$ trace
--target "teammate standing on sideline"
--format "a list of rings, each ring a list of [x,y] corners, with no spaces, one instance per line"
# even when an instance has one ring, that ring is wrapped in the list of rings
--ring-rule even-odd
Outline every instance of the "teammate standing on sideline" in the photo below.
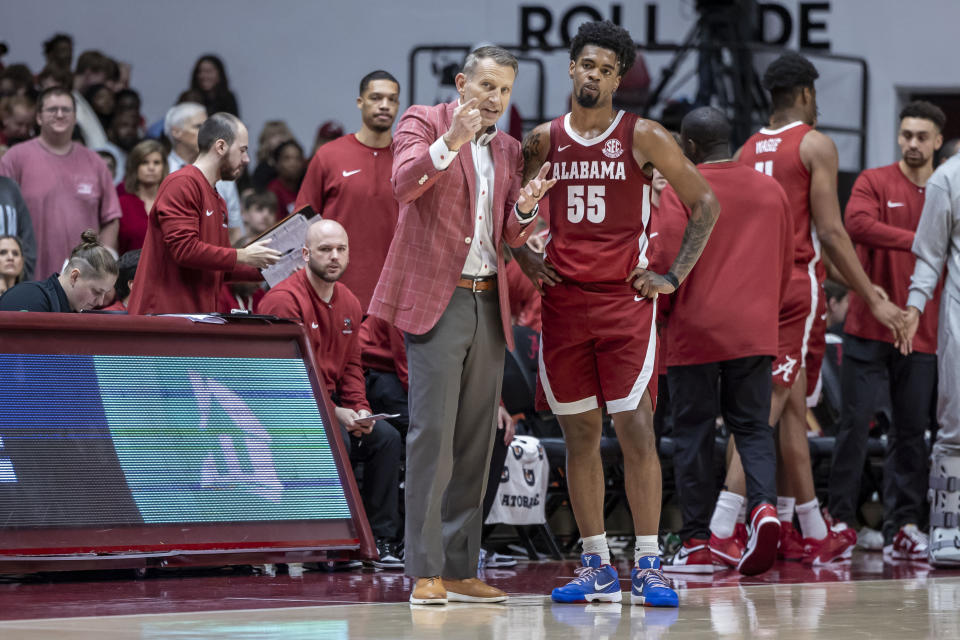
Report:
[[[885,473],[896,479],[889,486],[884,502],[893,507],[884,517],[885,555],[897,559],[926,560],[929,540],[917,527],[923,518],[928,472],[924,433],[929,429],[936,396],[937,315],[941,290],[938,286],[928,305],[910,354],[904,357],[895,347],[889,331],[875,320],[858,294],[851,292],[844,330],[841,374],[843,402],[831,467],[829,512],[833,518],[855,528],[857,501],[866,454],[869,424],[877,408],[878,388],[888,383],[893,417],[887,436]],[[910,102],[900,113],[898,141],[902,156],[898,162],[862,172],[854,185],[845,213],[845,224],[867,275],[887,292],[894,304],[906,305],[910,278],[917,259],[910,251],[923,207],[925,186],[932,173],[935,153],[942,143],[941,132],[946,122],[944,112],[927,101]]]
[[[904,313],[875,290],[859,262],[841,219],[837,194],[838,153],[831,138],[813,129],[818,115],[814,82],[820,74],[804,56],[791,52],[778,57],[766,70],[762,82],[771,95],[773,109],[768,126],[749,138],[740,151],[739,160],[778,180],[791,202],[794,231],[794,272],[780,311],[780,353],[773,370],[775,386],[771,404],[770,425],[780,422],[778,473],[778,510],[781,521],[781,556],[817,564],[848,557],[857,538],[853,529],[828,530],[816,499],[806,432],[806,374],[804,365],[824,276],[819,264],[821,244],[852,289],[860,295],[878,322],[892,331],[899,345],[904,337]],[[792,525],[794,504],[801,524],[802,542]]]
[[[651,398],[655,398],[656,295],[672,293],[689,272],[702,252],[720,209],[707,183],[683,154],[670,134],[657,124],[612,108],[612,95],[635,59],[635,43],[627,31],[608,21],[582,24],[571,45],[569,73],[573,83],[572,112],[535,128],[524,141],[525,175],[530,179],[548,161],[552,167],[551,177],[558,182],[550,194],[551,235],[546,250],[546,262],[563,280],[544,292],[539,380],[551,410],[557,415],[564,433],[571,504],[583,542],[582,566],[573,582],[552,591],[555,602],[621,601],[618,572],[611,566],[603,519],[604,482],[600,458],[601,404],[611,414],[624,457],[627,494],[637,535],[632,583],[632,603],[676,607],[679,599],[661,575],[657,534],[661,500],[661,472],[655,444]],[[669,272],[662,276],[645,269],[653,166],[667,178],[691,212],[681,248]]]
[[[682,288],[662,303],[669,323],[661,357],[667,364],[674,428],[676,485],[683,515],[682,548],[668,560],[666,570],[712,574],[714,567],[708,540],[711,508],[715,494],[715,475],[712,471],[716,409],[718,405],[745,463],[750,526],[746,550],[734,565],[745,575],[763,573],[776,561],[780,527],[776,510],[776,449],[772,430],[768,424],[772,391],[771,364],[778,351],[777,322],[781,300],[789,282],[793,263],[793,226],[786,194],[777,182],[733,160],[730,147],[730,125],[723,113],[713,107],[702,107],[688,113],[682,121],[681,138],[684,151],[711,186],[723,210],[704,252]],[[669,186],[661,195],[660,218],[670,220],[670,228],[682,228],[689,213]],[[661,237],[668,258],[676,254],[680,238]],[[732,537],[735,524],[733,520],[721,537]]]
[[[364,311],[368,308],[397,225],[398,205],[390,183],[393,159],[391,130],[398,111],[400,87],[398,81],[388,72],[376,69],[361,78],[356,104],[361,116],[361,127],[356,133],[343,136],[322,146],[311,159],[294,206],[295,212],[308,204],[323,218],[338,221],[352,239],[352,268],[343,275],[343,282],[358,298]]]

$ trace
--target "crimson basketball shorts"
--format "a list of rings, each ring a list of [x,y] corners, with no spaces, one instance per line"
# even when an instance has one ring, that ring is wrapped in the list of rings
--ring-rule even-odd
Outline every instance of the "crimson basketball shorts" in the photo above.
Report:
[[[773,379],[774,383],[788,388],[792,387],[805,363],[818,304],[820,286],[815,276],[805,268],[799,266],[794,268],[780,311],[779,320],[779,345],[778,356],[773,366]]]
[[[826,348],[826,322],[827,310],[824,292],[819,287],[817,309],[810,335],[807,353],[805,357],[807,406],[816,406],[821,392],[821,370]]]
[[[542,328],[538,383],[538,410],[550,409],[555,415],[572,415],[604,406],[609,414],[637,409],[644,392],[649,388],[651,403],[655,403],[657,387],[656,364],[657,342],[655,324],[656,302],[642,296],[627,283],[597,283],[585,284],[564,282],[552,287],[546,287],[542,302]]]

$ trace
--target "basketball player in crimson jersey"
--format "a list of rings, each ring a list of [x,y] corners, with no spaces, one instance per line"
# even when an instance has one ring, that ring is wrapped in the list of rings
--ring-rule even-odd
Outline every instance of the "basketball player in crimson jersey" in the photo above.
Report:
[[[750,137],[740,150],[739,160],[774,178],[782,185],[791,203],[795,237],[794,272],[780,312],[780,353],[774,365],[774,392],[772,398],[770,424],[780,422],[778,478],[779,493],[778,510],[781,521],[781,555],[789,559],[801,559],[806,563],[819,564],[850,557],[857,533],[843,525],[827,528],[815,495],[806,431],[806,374],[804,367],[825,272],[820,264],[821,245],[841,276],[862,299],[878,322],[892,332],[897,345],[905,341],[905,313],[880,294],[865,274],[841,219],[837,191],[838,153],[831,138],[815,130],[817,108],[814,82],[819,73],[805,57],[791,52],[778,57],[767,69],[762,82],[771,95],[773,110],[768,126]],[[792,526],[794,504],[800,523],[800,534]]]
[[[582,567],[572,582],[551,592],[556,602],[621,601],[618,573],[611,565],[604,529],[603,505],[604,485],[600,453],[602,406],[611,415],[624,458],[627,494],[637,536],[631,594],[633,604],[676,607],[679,599],[662,577],[657,536],[661,498],[661,473],[655,445],[652,412],[656,381],[654,368],[657,344],[654,321],[657,294],[671,294],[693,267],[708,239],[720,209],[710,188],[667,131],[655,123],[612,109],[612,95],[635,58],[635,44],[627,31],[609,21],[583,24],[571,44],[570,74],[574,96],[571,113],[535,128],[524,141],[525,174],[534,176],[547,161],[556,184],[550,194],[550,236],[546,249],[546,264],[562,281],[544,291],[542,309],[542,333],[539,383],[549,406],[561,423],[567,448],[567,476],[572,507],[583,541]],[[680,252],[666,275],[646,270],[652,170],[654,166],[664,175],[691,211]]]

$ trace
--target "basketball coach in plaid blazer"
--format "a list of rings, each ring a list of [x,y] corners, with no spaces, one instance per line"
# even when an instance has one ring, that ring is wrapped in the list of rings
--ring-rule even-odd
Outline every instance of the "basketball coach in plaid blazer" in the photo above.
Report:
[[[527,225],[535,218],[539,200],[554,182],[545,179],[548,167],[521,189],[523,165],[520,143],[496,129],[495,123],[507,109],[518,65],[513,55],[500,47],[481,47],[470,53],[456,78],[459,100],[431,107],[412,105],[400,119],[393,141],[393,189],[400,204],[399,223],[368,312],[404,331],[408,356],[410,425],[407,438],[406,480],[405,571],[417,579],[410,601],[417,604],[445,604],[448,600],[466,602],[505,602],[506,594],[476,579],[480,543],[483,495],[495,434],[505,349],[512,341],[502,241],[517,247],[527,239]]]

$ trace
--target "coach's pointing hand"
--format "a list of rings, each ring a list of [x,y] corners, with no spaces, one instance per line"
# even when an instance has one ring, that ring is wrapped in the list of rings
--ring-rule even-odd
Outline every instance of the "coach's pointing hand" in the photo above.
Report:
[[[451,125],[447,132],[443,136],[444,142],[450,151],[457,151],[462,145],[471,141],[482,126],[481,115],[476,106],[478,102],[477,98],[472,98],[454,109]]]
[[[541,168],[537,176],[530,180],[521,190],[517,202],[517,209],[523,214],[528,214],[533,210],[537,203],[557,181],[557,179],[546,180],[546,176],[548,175],[551,163],[545,162]]]

